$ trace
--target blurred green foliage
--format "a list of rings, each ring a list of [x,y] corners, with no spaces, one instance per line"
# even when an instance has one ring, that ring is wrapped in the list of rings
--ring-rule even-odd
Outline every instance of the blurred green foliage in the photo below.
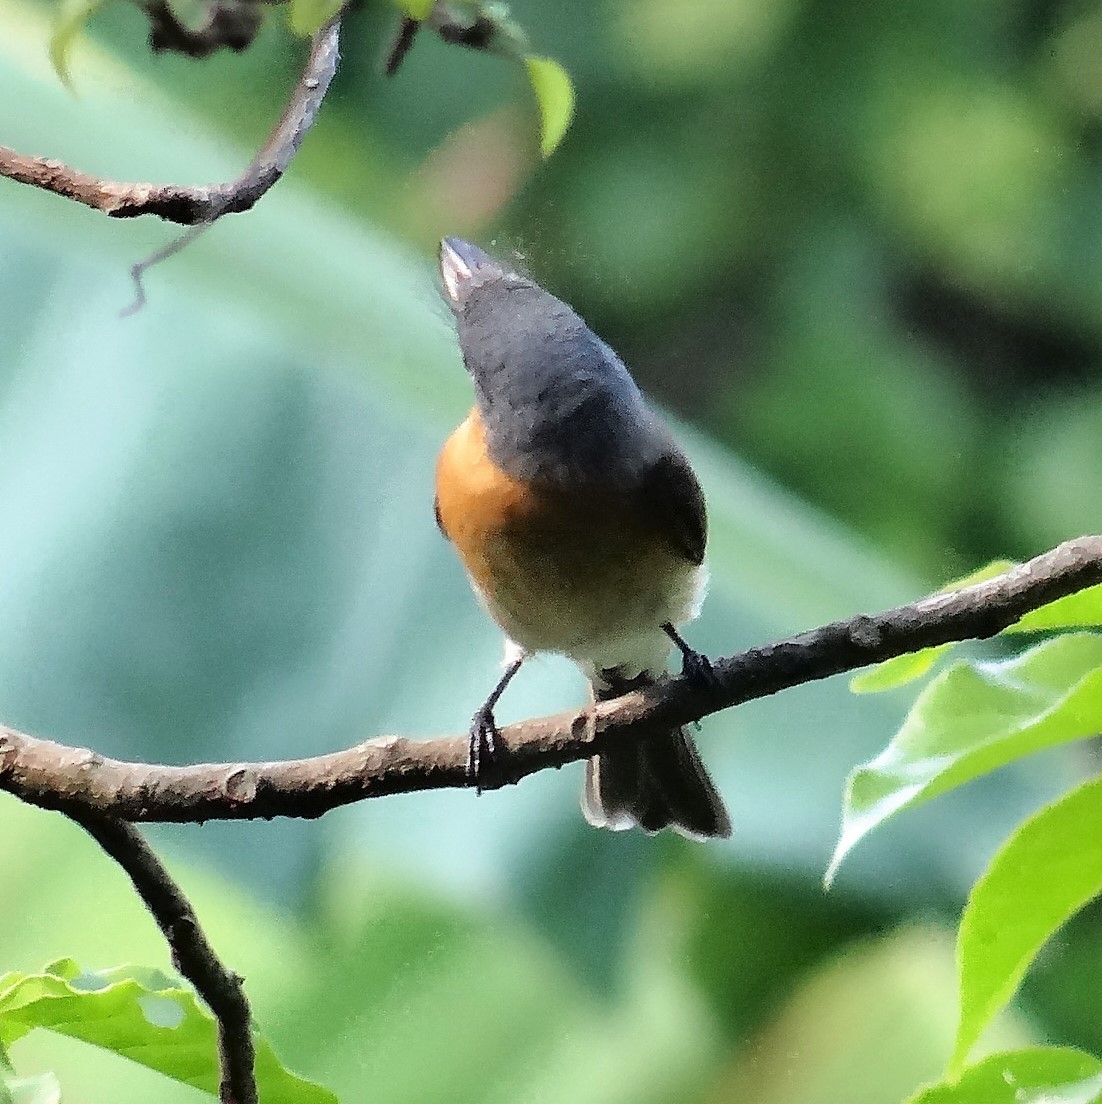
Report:
[[[1097,198],[1102,10],[1092,4],[933,1],[879,8],[833,0],[515,0],[514,13],[538,52],[562,60],[577,85],[577,115],[558,152],[542,162],[532,98],[521,68],[420,38],[395,79],[379,75],[397,13],[390,3],[367,4],[348,19],[341,74],[290,175],[252,213],[226,220],[148,278],[149,306],[124,322],[128,265],[168,239],[164,226],[117,222],[0,180],[0,523],[0,720],[111,754],[179,761],[307,754],[381,732],[459,731],[493,679],[499,644],[431,523],[432,455],[470,395],[431,273],[430,248],[446,232],[521,250],[540,280],[572,301],[676,415],[710,500],[712,589],[693,643],[723,652],[914,595],[995,555],[1021,556],[1098,525],[1102,231]],[[846,772],[885,744],[909,692],[857,699],[836,679],[709,720],[701,743],[733,810],[737,834],[725,847],[593,833],[577,815],[577,772],[541,775],[510,792],[420,794],[348,809],[317,822],[155,831],[229,963],[246,975],[260,1024],[287,1063],[353,1101],[753,1101],[758,1104],[894,1104],[943,1071],[957,1008],[950,931],[966,888],[1012,823],[1093,767],[1088,751],[1050,753],[932,803],[863,845],[829,897],[820,892]],[[50,4],[10,0],[0,15],[0,142],[118,179],[209,181],[233,178],[263,139],[301,65],[302,46],[274,19],[247,53],[199,62],[147,52],[144,17],[129,5],[108,5],[72,49],[73,100],[49,71]],[[64,954],[93,969],[127,961],[164,965],[164,946],[123,882],[74,828],[0,799],[0,969],[34,970]],[[984,1046],[1006,1047],[1040,1039],[1100,1049],[1097,917],[1088,912],[1069,927]],[[30,1036],[12,1049],[20,1075],[52,1069],[85,1100],[180,1099],[106,1056]],[[503,703],[503,720],[562,707],[583,692],[570,669],[549,659],[527,671]]]

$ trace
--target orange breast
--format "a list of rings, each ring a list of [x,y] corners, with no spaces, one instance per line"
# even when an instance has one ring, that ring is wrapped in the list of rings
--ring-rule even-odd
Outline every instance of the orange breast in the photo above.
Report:
[[[514,640],[530,650],[550,650],[585,656],[592,640],[678,619],[682,595],[697,570],[670,550],[654,531],[654,521],[636,497],[625,494],[533,489],[501,471],[487,455],[483,426],[475,409],[446,442],[437,463],[436,485],[439,520],[494,617]]]
[[[494,590],[495,549],[509,531],[521,524],[532,508],[527,487],[500,470],[490,459],[486,449],[484,430],[475,408],[447,440],[438,458],[436,469],[436,503],[442,530],[455,546],[465,566],[480,589],[489,594]]]

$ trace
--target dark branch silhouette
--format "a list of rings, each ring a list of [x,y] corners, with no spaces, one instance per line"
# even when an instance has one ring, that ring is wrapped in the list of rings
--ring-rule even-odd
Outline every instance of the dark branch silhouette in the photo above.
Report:
[[[234,0],[217,0],[207,5],[203,24],[194,29],[184,24],[166,0],[149,0],[143,5],[150,22],[149,46],[155,52],[176,52],[195,59],[202,59],[221,49],[241,52],[252,44],[263,23],[264,10],[259,3]]]
[[[217,1023],[221,1072],[220,1104],[259,1104],[253,1065],[255,1054],[249,1005],[240,978],[221,962],[208,941],[186,896],[138,831],[126,822],[91,811],[69,811],[70,817],[90,834],[107,854],[122,867],[168,943],[175,968],[190,981],[214,1015]]]
[[[236,179],[227,183],[191,186],[171,184],[129,183],[105,180],[74,169],[59,161],[25,154],[0,145],[0,175],[44,189],[120,219],[152,214],[170,222],[191,226],[210,223],[227,214],[247,211],[280,179],[313,123],[338,66],[340,21],[336,18],[314,35],[307,64],[279,120],[268,139],[246,170]]]
[[[938,644],[991,637],[1036,608],[1102,581],[1102,535],[1071,540],[989,581],[949,593],[939,593],[880,614],[854,616],[777,643],[760,646],[714,663],[715,678],[708,686],[679,677],[576,711],[504,727],[491,778],[482,778],[483,789],[512,783],[536,771],[587,758],[615,741],[641,738],[780,691]],[[128,763],[0,727],[0,787],[34,805],[74,813],[91,811],[137,822],[199,822],[208,820],[319,816],[336,807],[372,797],[449,787],[466,787],[467,735],[421,740],[395,736],[373,739],[346,750],[307,759],[267,763],[231,763],[178,766]]]
[[[389,77],[395,76],[413,46],[419,30],[424,26],[435,32],[445,43],[481,52],[491,51],[505,43],[516,43],[511,34],[507,18],[503,18],[501,12],[488,12],[478,7],[458,7],[442,0],[438,0],[423,21],[403,14],[384,61],[384,72]]]

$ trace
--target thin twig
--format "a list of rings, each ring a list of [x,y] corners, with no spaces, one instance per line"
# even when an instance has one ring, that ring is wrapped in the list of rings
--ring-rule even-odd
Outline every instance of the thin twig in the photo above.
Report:
[[[58,161],[19,153],[0,145],[0,176],[42,188],[118,218],[155,215],[165,220],[187,226],[209,223],[224,215],[249,210],[282,176],[314,121],[338,65],[340,18],[329,23],[313,37],[308,62],[275,129],[246,170],[233,182],[193,186],[113,182],[80,172]]]
[[[396,74],[413,45],[418,32],[422,26],[428,27],[445,43],[479,52],[498,52],[510,57],[523,52],[523,36],[501,11],[487,11],[481,5],[459,6],[441,0],[437,0],[426,17],[420,21],[407,15],[403,16],[386,56],[384,72],[389,78]]]
[[[216,1018],[221,1072],[220,1097],[222,1104],[257,1104],[258,1096],[254,1070],[255,1049],[252,1035],[250,1008],[243,989],[242,978],[224,966],[208,941],[187,898],[136,828],[116,818],[85,810],[68,810],[68,815],[89,833],[109,856],[122,867],[168,942],[174,966],[194,987]]]
[[[413,45],[422,22],[403,13],[398,28],[387,51],[384,63],[384,72],[387,77],[394,77]]]
[[[127,317],[141,310],[146,301],[144,277],[148,270],[181,251],[222,215],[248,210],[283,174],[315,119],[320,106],[335,73],[339,57],[339,39],[340,21],[338,16],[315,35],[307,65],[280,119],[268,140],[242,175],[233,183],[188,190],[189,194],[209,193],[210,206],[204,216],[167,244],[131,266],[130,273],[136,293],[132,302],[120,312],[120,317]],[[121,212],[108,212],[121,218]],[[173,221],[182,221],[163,214]]]
[[[991,637],[1033,609],[1102,581],[1102,535],[1074,539],[996,578],[958,591],[938,594],[874,616],[861,615],[714,662],[715,681],[709,686],[678,677],[586,709],[513,725],[502,730],[492,784],[512,783],[539,770],[586,758],[617,741],[640,738],[782,690],[938,644]],[[129,763],[0,728],[0,787],[34,805],[61,810],[93,810],[133,821],[201,822],[206,820],[320,816],[333,808],[367,798],[466,785],[467,735],[421,741],[395,736],[370,740],[350,749],[308,759],[268,763],[233,763],[175,766]]]
[[[148,270],[178,253],[208,229],[213,224],[208,222],[190,227],[163,246],[132,265],[129,270],[134,289],[134,300],[119,312],[119,318],[126,318],[138,312],[145,306],[146,300],[144,277]]]

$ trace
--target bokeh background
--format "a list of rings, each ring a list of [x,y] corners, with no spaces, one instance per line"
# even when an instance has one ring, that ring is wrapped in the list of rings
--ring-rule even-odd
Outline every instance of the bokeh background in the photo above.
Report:
[[[164,225],[120,222],[0,180],[0,717],[5,723],[119,756],[175,761],[308,755],[383,732],[459,732],[494,680],[500,645],[431,520],[432,458],[471,398],[431,267],[436,239],[454,232],[520,255],[543,283],[576,304],[676,420],[710,497],[712,590],[692,642],[717,654],[915,596],[995,556],[1023,557],[1097,526],[1102,440],[1102,7],[1044,0],[932,0],[879,6],[843,0],[515,0],[535,50],[560,58],[577,82],[578,116],[560,151],[540,162],[534,109],[520,69],[422,37],[397,78],[379,74],[396,12],[373,3],[348,18],[340,76],[290,175],[252,213],[227,219],[148,278],[149,305],[127,320],[128,265],[172,237]],[[577,812],[578,769],[540,774],[507,793],[404,796],[337,812],[320,821],[153,830],[226,956],[247,978],[259,1021],[287,1062],[353,1101],[894,1104],[943,1068],[956,1022],[951,929],[968,886],[1009,826],[1090,765],[1076,752],[1047,756],[910,814],[859,849],[828,896],[819,882],[835,838],[845,772],[889,740],[910,695],[855,699],[839,678],[707,720],[699,737],[737,823],[731,842],[707,846],[588,830]],[[275,20],[249,53],[200,62],[148,54],[138,11],[108,6],[73,53],[74,98],[48,69],[49,4],[7,0],[0,12],[0,142],[113,178],[207,182],[235,176],[276,119],[304,52]],[[165,948],[118,874],[70,824],[0,796],[0,969],[32,969],[68,953],[92,969],[128,961],[165,965]],[[990,1042],[1046,1039],[1102,1049],[1099,918],[1085,914],[1057,941]],[[30,1037],[12,1054],[20,1071],[56,1067],[73,1101],[200,1100],[83,1046]],[[525,670],[499,712],[505,722],[582,700],[583,685],[568,666],[547,658]]]

